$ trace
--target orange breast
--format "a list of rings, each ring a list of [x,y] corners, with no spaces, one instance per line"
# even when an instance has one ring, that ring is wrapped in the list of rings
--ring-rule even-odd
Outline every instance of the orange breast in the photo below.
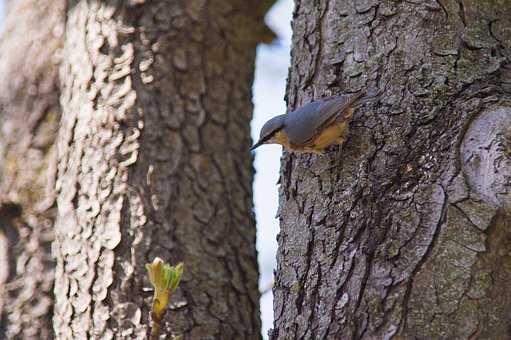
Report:
[[[300,146],[291,144],[285,133],[282,131],[277,132],[274,137],[274,141],[288,149],[297,152],[306,152],[321,153],[323,150],[332,145],[338,145],[343,144],[347,137],[349,125],[353,112],[353,110],[348,110],[342,120],[328,126],[311,140],[307,145],[302,145]]]
[[[275,134],[274,138],[275,142],[282,145],[283,146],[288,149],[292,150],[294,149],[291,145],[285,133],[282,132],[284,131],[279,131]]]
[[[337,145],[342,144],[345,140],[347,135],[348,129],[348,125],[349,123],[345,121],[340,123],[334,124],[328,127],[321,132],[314,140],[312,144],[312,148],[318,150],[322,150],[332,145]]]

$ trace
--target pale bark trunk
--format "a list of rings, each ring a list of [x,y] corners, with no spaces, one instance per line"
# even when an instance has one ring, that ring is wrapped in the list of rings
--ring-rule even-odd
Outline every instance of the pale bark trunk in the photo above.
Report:
[[[282,164],[279,213],[281,224],[275,294],[273,339],[509,339],[511,319],[511,192],[511,68],[511,2],[493,0],[371,1],[297,0],[295,9],[293,47],[287,99],[290,108],[330,94],[353,91],[370,86],[381,90],[381,102],[360,108],[356,113],[347,142],[341,151],[335,149],[324,156],[284,154]]]
[[[151,295],[144,265],[158,256],[172,263],[185,262],[184,277],[164,321],[163,329],[166,336],[181,336],[185,339],[215,338],[230,339],[259,339],[260,335],[254,217],[252,211],[252,179],[249,128],[251,113],[251,88],[256,42],[250,31],[261,24],[256,2],[243,0],[134,1],[75,1],[69,8],[61,76],[63,116],[58,142],[58,211],[55,248],[58,259],[55,290],[56,300],[54,326],[59,339],[106,338],[144,338],[148,331]]]
[[[54,261],[51,256],[50,245],[53,238],[53,224],[56,213],[54,192],[56,169],[56,148],[54,144],[60,116],[58,77],[59,50],[62,46],[65,14],[64,1],[44,1],[25,0],[9,4],[9,13],[2,25],[3,33],[0,42],[0,227],[0,339],[49,339],[53,337],[52,326]]]

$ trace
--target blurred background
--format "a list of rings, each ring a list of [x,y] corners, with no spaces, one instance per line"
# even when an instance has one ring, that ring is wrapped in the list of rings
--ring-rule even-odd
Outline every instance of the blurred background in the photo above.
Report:
[[[255,74],[255,79],[253,87],[254,117],[251,124],[253,141],[258,139],[260,128],[270,117],[286,112],[284,98],[286,81],[290,60],[291,32],[291,18],[294,5],[292,0],[279,0],[272,8],[266,16],[266,22],[274,31],[278,35],[278,39],[271,45],[259,45],[257,52]],[[279,175],[281,147],[276,145],[264,145],[256,150],[254,166],[256,170],[254,185],[254,200],[257,225],[257,244],[260,272],[260,291],[266,290],[271,284],[276,263],[275,259],[277,247],[276,236],[279,228],[276,216],[278,204],[278,188],[277,183]],[[262,333],[267,340],[267,332],[272,327],[273,313],[272,305],[273,299],[271,290],[262,296],[261,303]]]
[[[272,45],[259,45],[257,52],[255,75],[255,79],[253,87],[254,117],[252,123],[252,140],[257,140],[260,129],[266,120],[275,115],[285,112],[284,96],[286,79],[290,60],[291,30],[291,19],[293,7],[293,0],[279,0],[267,14],[266,22],[279,37]],[[256,150],[254,166],[256,170],[254,186],[254,200],[257,223],[257,245],[260,270],[260,289],[264,291],[271,287],[273,272],[276,263],[275,258],[277,246],[276,237],[278,230],[278,222],[275,218],[278,205],[278,188],[277,183],[279,174],[281,147],[275,145],[265,146]],[[261,302],[262,333],[266,340],[268,331],[272,325],[273,314],[272,305],[273,298],[271,290],[262,295]],[[0,0],[0,28],[4,15],[4,0]]]

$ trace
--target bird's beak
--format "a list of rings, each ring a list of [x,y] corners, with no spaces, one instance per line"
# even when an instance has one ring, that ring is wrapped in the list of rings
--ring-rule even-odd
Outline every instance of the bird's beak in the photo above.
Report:
[[[258,142],[253,145],[250,149],[250,151],[253,151],[254,150],[261,145],[265,143],[264,142],[260,140]]]

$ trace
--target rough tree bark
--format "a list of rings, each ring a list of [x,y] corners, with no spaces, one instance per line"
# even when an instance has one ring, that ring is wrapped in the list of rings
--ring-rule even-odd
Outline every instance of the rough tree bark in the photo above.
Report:
[[[290,109],[327,94],[355,91],[372,85],[381,91],[380,102],[357,110],[347,143],[341,151],[334,149],[324,156],[285,154],[282,161],[279,216],[281,224],[275,294],[273,339],[509,339],[511,319],[511,192],[511,71],[509,64],[511,53],[511,2],[495,0],[431,0],[421,1],[359,0],[297,0],[293,22],[294,36],[287,98]]]
[[[54,188],[57,162],[55,142],[60,114],[58,83],[58,67],[59,53],[63,40],[64,18],[64,1],[46,1],[25,0],[10,4],[8,15],[2,25],[3,33],[0,43],[0,228],[0,338],[17,339],[52,339],[52,298],[54,262],[51,256],[50,246],[53,238],[53,224],[56,213]]]
[[[144,338],[148,330],[151,293],[143,289],[150,287],[143,265],[158,256],[173,263],[185,261],[184,277],[163,326],[165,336],[181,336],[185,339],[215,338],[236,339],[256,339],[260,337],[254,217],[252,211],[252,179],[249,128],[252,106],[250,99],[256,41],[250,30],[263,24],[255,0],[209,0],[154,1],[133,0],[129,1],[78,1],[69,3],[61,82],[63,115],[58,140],[58,211],[55,248],[57,256],[54,328],[59,339],[112,338]]]

